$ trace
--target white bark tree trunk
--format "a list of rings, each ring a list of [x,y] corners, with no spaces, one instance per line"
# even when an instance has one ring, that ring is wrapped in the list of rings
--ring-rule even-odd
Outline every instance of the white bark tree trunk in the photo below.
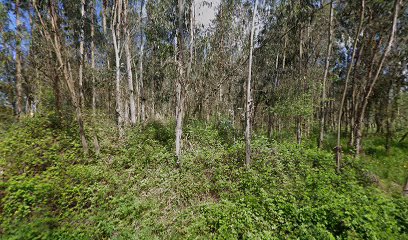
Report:
[[[115,56],[115,63],[116,67],[115,74],[115,84],[116,104],[117,124],[119,132],[119,137],[121,140],[124,136],[124,127],[123,129],[124,121],[124,116],[122,99],[121,94],[121,72],[120,68],[121,56],[120,49],[121,51],[121,28],[122,4],[122,0],[117,0],[114,6],[113,14],[111,26],[112,36],[114,48]]]
[[[195,22],[195,1],[193,0],[191,1],[190,12],[190,42],[189,53],[190,55],[188,69],[187,74],[187,78],[190,82],[191,84],[191,75],[192,67],[194,56],[193,57],[194,51],[194,40]]]
[[[84,108],[85,100],[84,102],[83,83],[83,79],[84,59],[84,38],[85,18],[85,0],[81,0],[81,23],[79,41],[80,39],[80,44],[79,48],[80,54],[79,76],[79,85],[80,105],[83,109]]]
[[[130,33],[128,17],[128,0],[124,0],[124,26],[126,38],[124,44],[125,52],[126,56],[127,74],[128,86],[129,94],[130,116],[130,123],[133,125],[137,124],[136,123],[136,109],[135,98],[133,82],[132,64],[132,60],[130,48],[130,44],[131,40]]]
[[[94,1],[96,0],[92,0],[90,1],[90,5],[91,15],[90,13],[91,23],[91,59],[92,79],[92,112],[95,117],[96,111],[96,80],[94,74],[95,70],[95,45],[94,40],[95,36],[94,17],[95,9],[95,5]]]
[[[19,119],[23,111],[23,98],[22,77],[21,56],[21,40],[20,11],[19,12],[20,6],[20,1],[16,0],[15,5],[16,27],[16,53],[15,57],[16,65],[16,96],[17,100],[16,105],[16,113],[17,119]]]
[[[95,67],[95,48],[94,39],[95,35],[94,24],[95,2],[94,1],[96,0],[91,0],[90,4],[91,15],[90,13],[91,21],[91,58],[92,78],[92,117],[95,123],[96,117],[96,79],[94,75],[96,70]],[[100,154],[100,147],[97,136],[96,130],[95,129],[93,141],[95,150],[95,154],[98,155]]]
[[[146,119],[145,108],[146,102],[146,98],[144,90],[143,75],[143,64],[144,46],[144,42],[143,37],[142,37],[140,49],[139,62],[139,84],[140,98],[139,96],[140,102],[140,118],[141,122],[144,122]]]
[[[105,35],[107,32],[107,20],[106,22],[107,16],[106,18],[107,12],[107,2],[108,2],[107,0],[103,0],[102,13],[102,28]]]
[[[400,0],[395,0],[394,7],[392,26],[388,42],[386,47],[382,55],[374,77],[371,82],[368,86],[368,90],[365,93],[361,107],[360,111],[358,111],[359,115],[356,120],[357,120],[356,127],[356,137],[355,141],[356,155],[358,156],[361,151],[362,128],[363,120],[365,115],[365,111],[367,107],[370,96],[382,70],[385,60],[389,54],[394,40],[397,29],[397,23],[400,6]]]
[[[341,118],[343,113],[343,109],[345,102],[348,86],[350,76],[353,64],[354,59],[356,54],[356,50],[359,36],[361,31],[364,20],[365,4],[365,0],[361,0],[360,20],[359,24],[354,41],[353,45],[353,49],[350,66],[348,66],[348,69],[345,81],[345,85],[343,91],[342,97],[337,118],[337,136],[336,157],[336,163],[337,171],[340,171],[340,165],[342,160],[341,133]]]
[[[144,91],[143,76],[143,67],[144,47],[144,38],[143,21],[144,7],[145,5],[143,0],[141,4],[140,15],[140,20],[139,25],[141,37],[140,47],[139,58],[139,76],[138,80],[139,90],[139,94],[140,112],[140,121],[143,122],[146,120],[145,108],[146,98]]]
[[[245,132],[246,154],[246,164],[248,167],[251,163],[251,145],[252,123],[253,106],[252,89],[252,73],[253,43],[255,31],[255,21],[257,8],[258,0],[255,0],[255,3],[253,9],[252,24],[251,28],[250,41],[250,48],[249,59],[248,76],[246,90],[246,128]]]
[[[325,115],[326,95],[326,85],[330,62],[332,48],[333,22],[333,0],[330,0],[330,7],[329,28],[328,35],[327,54],[325,63],[325,67],[324,74],[322,84],[322,92],[320,106],[320,130],[318,144],[319,149],[323,146],[324,134]]]
[[[49,9],[51,26],[52,30],[48,30],[47,25],[44,21],[38,8],[35,0],[33,0],[33,5],[38,16],[42,27],[42,31],[44,35],[51,44],[57,57],[58,63],[62,69],[65,82],[67,86],[70,93],[71,101],[75,108],[76,116],[79,127],[79,131],[82,145],[84,153],[88,154],[89,149],[85,134],[85,130],[83,121],[82,112],[74,81],[70,67],[69,61],[66,59],[64,57],[63,49],[61,45],[61,36],[59,35],[59,31],[60,27],[57,20],[58,17],[55,8],[55,3],[53,0],[48,4]]]
[[[181,151],[182,129],[184,110],[184,70],[183,47],[183,26],[184,4],[184,0],[178,0],[178,36],[177,34],[178,40],[178,60],[177,58],[178,66],[179,76],[176,81],[176,127],[175,131],[176,137],[176,152],[175,152],[177,159],[177,166],[180,166],[181,162]]]

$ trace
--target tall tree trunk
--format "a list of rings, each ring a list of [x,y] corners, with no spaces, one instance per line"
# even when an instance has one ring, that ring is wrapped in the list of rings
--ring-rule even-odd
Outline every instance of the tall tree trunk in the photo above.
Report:
[[[361,107],[363,104],[365,91],[367,91],[369,83],[369,82],[372,78],[373,75],[376,58],[376,54],[377,50],[381,48],[382,44],[382,36],[380,36],[379,40],[374,40],[375,34],[370,34],[370,38],[367,39],[368,45],[372,45],[367,54],[371,54],[371,59],[368,64],[368,70],[361,83],[360,89],[358,89],[357,88],[355,98],[354,96],[355,101],[354,112],[355,110],[353,130],[354,140],[352,147],[355,147],[357,140],[357,135],[359,130],[359,126],[358,122],[359,120],[359,116],[361,113]],[[364,46],[364,42],[362,42],[363,47]],[[357,153],[356,156],[358,155]]]
[[[374,77],[368,87],[364,94],[363,98],[363,102],[359,111],[358,110],[359,114],[357,118],[356,129],[356,141],[355,139],[356,156],[358,156],[361,152],[362,128],[363,121],[368,103],[369,98],[382,70],[383,65],[387,56],[388,56],[392,46],[397,28],[397,23],[400,5],[400,0],[395,0],[394,5],[393,18],[392,22],[392,26],[388,42],[385,50],[382,55]],[[367,80],[370,81],[370,79]]]
[[[91,12],[90,16],[91,20],[91,58],[92,78],[92,117],[95,124],[96,121],[96,85],[95,70],[96,72],[95,65],[95,45],[94,41],[95,35],[94,25],[95,1],[96,0],[91,0],[90,3],[90,8]],[[97,136],[96,131],[95,129],[93,141],[96,155],[100,155],[100,147]]]
[[[350,147],[354,146],[355,136],[354,128],[357,109],[357,96],[358,86],[356,86],[356,80],[357,70],[361,62],[363,52],[364,48],[365,45],[363,40],[365,35],[363,35],[362,38],[362,43],[359,49],[356,50],[357,58],[355,62],[354,67],[352,82],[352,96],[350,110],[350,136],[349,143],[348,143]]]
[[[57,64],[54,64],[52,74],[52,84],[54,97],[55,111],[58,118],[59,119],[61,119],[61,100],[60,85],[60,81],[58,72],[58,68]],[[52,54],[50,51],[50,59],[53,59]]]
[[[326,94],[326,85],[328,73],[330,62],[332,46],[333,18],[333,0],[330,0],[330,11],[329,24],[328,37],[327,54],[325,63],[325,67],[323,79],[322,84],[322,92],[320,106],[320,131],[318,145],[319,148],[322,148],[323,144],[324,137],[325,117]]]
[[[143,67],[144,47],[144,41],[143,18],[144,0],[142,0],[141,4],[140,15],[140,20],[139,25],[141,37],[140,47],[139,58],[139,77],[138,81],[139,87],[139,99],[138,97],[140,104],[140,121],[143,122],[146,120],[145,112],[145,108],[146,98],[144,91],[143,76]],[[154,101],[154,99],[151,100]]]
[[[35,67],[32,79],[31,84],[31,94],[33,94],[29,97],[31,98],[30,115],[32,117],[36,114],[37,108],[37,101],[38,95],[40,91],[39,90],[38,81],[39,71],[37,67]],[[35,23],[32,18],[36,16],[32,14],[35,13],[31,0],[29,3],[29,15],[28,13],[29,21],[29,25],[31,29],[36,29]]]
[[[273,100],[269,100],[267,104],[268,108],[268,119],[267,134],[269,138],[271,138],[273,134],[273,124],[274,118],[273,114],[270,109],[271,108],[273,103],[271,101]],[[278,70],[279,64],[279,52],[277,52],[275,62],[275,77],[274,88],[277,88],[279,85],[279,74]],[[275,94],[273,90],[272,91],[272,95]]]
[[[297,88],[299,98],[302,102],[304,96],[302,95],[304,88],[304,83],[302,70],[303,58],[303,24],[300,24],[299,43],[299,60],[298,64],[299,78],[299,83],[298,83],[300,87]],[[302,117],[299,112],[298,114],[295,118],[296,126],[296,139],[299,146],[302,142]]]
[[[126,90],[123,86],[121,90],[122,92],[124,111],[124,122],[125,126],[129,126],[130,124],[130,119],[129,112],[130,114],[129,105],[129,93],[127,88]]]
[[[16,113],[17,119],[19,119],[23,111],[23,98],[22,77],[21,56],[21,28],[20,23],[21,25],[20,18],[20,1],[16,0],[15,5],[16,28],[15,39],[16,37],[16,53],[15,57],[16,65],[16,93],[17,97],[16,108]]]
[[[107,23],[108,7],[108,0],[102,0],[102,12],[101,10],[102,18],[102,28],[105,39],[106,38],[108,37],[107,27]],[[107,55],[106,63],[107,61],[107,69],[110,70],[110,59]],[[112,24],[111,25],[112,27]]]
[[[274,86],[275,88],[278,87],[279,83],[279,79],[278,78],[279,74],[278,70],[279,64],[279,50],[276,55],[275,64],[275,79]]]
[[[102,0],[102,6],[100,14],[101,14],[102,26],[103,35],[105,39],[106,42],[108,42],[107,22],[108,1],[109,0]],[[111,85],[109,85],[106,90],[107,98],[107,103],[105,103],[105,107],[106,106],[108,110],[108,114],[111,116],[114,115],[112,109],[112,90]],[[107,71],[110,71],[110,61],[108,53],[106,56],[106,65]],[[107,47],[105,45],[105,51],[107,51]]]
[[[108,0],[101,0],[103,1],[102,6],[102,25],[103,33],[106,34],[107,32],[107,8]]]
[[[115,85],[116,103],[117,125],[119,133],[119,137],[121,140],[124,136],[124,113],[121,92],[121,73],[120,66],[121,58],[120,54],[121,44],[121,28],[122,4],[122,0],[117,0],[114,6],[112,22],[111,27],[113,43],[114,47],[116,68],[115,75]]]
[[[89,149],[88,147],[88,143],[86,139],[84,126],[81,107],[79,101],[75,87],[75,82],[72,76],[72,72],[70,71],[69,60],[65,59],[64,50],[61,45],[60,27],[58,24],[58,18],[57,13],[55,9],[55,0],[50,0],[48,3],[48,8],[50,15],[51,31],[48,30],[46,25],[36,4],[36,0],[33,0],[33,5],[38,16],[41,24],[44,35],[47,39],[52,45],[56,55],[58,62],[63,73],[64,79],[70,93],[71,101],[75,108],[77,122],[78,122],[81,141],[84,153],[88,154]]]
[[[183,44],[184,46],[183,39],[183,27],[184,5],[184,0],[178,0],[178,35],[177,33],[178,41],[178,60],[177,58],[178,64],[179,76],[176,81],[176,130],[175,128],[176,136],[176,149],[177,165],[180,166],[181,162],[181,147],[182,133],[182,129],[184,110],[184,89],[185,91],[184,73]]]
[[[79,85],[80,105],[83,109],[84,108],[85,100],[84,102],[83,83],[83,79],[84,59],[84,38],[85,18],[85,0],[81,0],[81,19],[80,34],[79,38],[80,44],[79,48],[80,54],[79,73]]]
[[[255,3],[253,9],[252,24],[251,28],[250,41],[249,64],[248,69],[248,76],[246,90],[246,128],[245,132],[246,154],[246,160],[245,162],[248,167],[251,163],[251,145],[252,123],[253,105],[252,88],[252,73],[253,43],[255,31],[255,23],[258,0],[255,0]]]
[[[124,0],[124,29],[126,37],[124,45],[126,57],[127,72],[128,86],[129,93],[130,115],[130,122],[132,125],[136,124],[136,106],[135,101],[133,81],[132,64],[131,62],[132,60],[130,48],[131,41],[129,25],[128,14],[128,0]]]
[[[91,0],[90,3],[90,8],[91,12],[90,16],[91,30],[91,44],[90,48],[91,52],[91,59],[92,79],[92,113],[95,117],[96,113],[96,85],[95,70],[96,72],[95,65],[95,42],[94,44],[95,36],[94,16],[95,10],[95,0]]]
[[[350,64],[349,64],[344,87],[343,91],[337,119],[337,136],[336,157],[336,163],[337,171],[340,171],[340,165],[342,160],[341,133],[341,120],[343,113],[343,109],[347,93],[349,80],[353,64],[354,59],[356,54],[356,50],[359,36],[361,31],[364,20],[365,4],[365,0],[361,0],[360,19],[358,28],[354,39],[352,55]]]
[[[392,127],[393,123],[392,118],[394,117],[393,104],[396,95],[394,92],[393,83],[394,82],[390,81],[388,86],[387,95],[387,104],[385,116],[387,118],[385,119],[386,125],[386,138],[385,147],[387,154],[389,154],[391,149],[392,137]],[[382,128],[382,124],[380,120],[376,121],[377,128],[376,133],[378,133],[379,129]],[[379,113],[375,114],[379,116]],[[377,119],[379,118],[378,116]]]
[[[286,59],[286,51],[288,39],[287,34],[285,34],[284,45],[283,52],[282,67],[283,72],[284,74]],[[286,31],[286,28],[284,28],[284,31]]]
[[[386,147],[387,152],[389,152],[391,148],[391,143],[392,143],[395,131],[394,126],[395,119],[397,118],[398,101],[400,97],[403,81],[400,80],[402,79],[398,79],[395,88],[393,88],[393,93],[390,100],[389,107],[388,106],[389,111],[387,113],[387,124]]]
[[[190,80],[190,85],[192,82],[191,75],[194,56],[193,57],[194,51],[194,40],[195,22],[195,1],[193,0],[191,0],[190,13],[190,37],[189,56],[189,62],[187,72],[187,78],[189,82]]]

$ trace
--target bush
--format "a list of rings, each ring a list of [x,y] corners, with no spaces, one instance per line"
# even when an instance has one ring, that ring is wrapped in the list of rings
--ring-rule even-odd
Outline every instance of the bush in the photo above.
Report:
[[[253,162],[250,168],[245,167],[245,145],[242,138],[226,135],[224,131],[232,131],[228,123],[206,124],[195,121],[186,126],[183,142],[184,146],[181,169],[176,167],[173,151],[173,135],[174,125],[156,122],[137,127],[127,133],[127,139],[122,145],[112,142],[115,147],[107,147],[98,158],[81,156],[77,136],[68,123],[57,128],[50,116],[24,120],[11,128],[1,138],[0,148],[1,166],[4,171],[4,181],[0,184],[1,198],[1,231],[5,239],[236,239],[408,239],[408,199],[390,196],[368,180],[363,158],[358,161],[346,159],[342,174],[336,174],[333,153],[287,142],[273,142],[261,135],[254,134],[252,149]]]

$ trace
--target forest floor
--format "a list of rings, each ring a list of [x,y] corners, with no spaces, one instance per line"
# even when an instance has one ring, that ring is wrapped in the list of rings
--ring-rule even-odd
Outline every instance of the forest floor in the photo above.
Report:
[[[52,115],[23,120],[0,132],[0,166],[3,172],[0,188],[0,231],[2,239],[244,239],[408,239],[408,199],[400,195],[407,171],[408,143],[394,144],[390,153],[386,153],[381,139],[373,136],[368,137],[365,142],[365,156],[357,160],[346,154],[341,173],[336,173],[333,153],[328,145],[327,150],[317,150],[310,139],[300,146],[286,140],[272,140],[259,133],[253,136],[253,163],[249,169],[244,166],[245,146],[241,134],[226,121],[212,124],[195,121],[187,122],[184,132],[184,149],[181,168],[177,168],[174,153],[174,125],[154,122],[128,130],[126,139],[121,142],[116,140],[115,128],[105,122],[91,131],[97,131],[102,151],[100,155],[82,156],[75,125],[68,122],[59,123]]]

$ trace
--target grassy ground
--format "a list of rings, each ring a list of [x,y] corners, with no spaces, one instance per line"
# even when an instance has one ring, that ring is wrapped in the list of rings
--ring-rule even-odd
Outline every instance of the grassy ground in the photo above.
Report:
[[[379,186],[384,190],[391,193],[396,194],[400,192],[404,185],[408,176],[408,144],[405,142],[402,143],[394,142],[388,154],[385,148],[385,140],[382,138],[371,136],[365,141],[365,154],[360,161],[364,168],[378,176]]]
[[[192,121],[185,127],[184,152],[181,169],[176,167],[173,151],[173,125],[155,122],[128,131],[127,139],[122,142],[115,141],[114,127],[106,123],[97,127],[102,148],[101,156],[82,156],[75,128],[69,122],[57,127],[53,115],[27,120],[7,130],[0,140],[0,165],[3,172],[3,180],[0,186],[1,202],[1,231],[3,239],[243,239],[408,239],[408,201],[400,196],[401,186],[408,149],[404,146],[396,146],[390,155],[383,155],[379,140],[366,141],[366,156],[358,160],[346,157],[342,174],[336,174],[332,151],[318,150],[307,145],[299,146],[290,142],[277,142],[255,134],[253,142],[253,164],[249,170],[244,165],[245,154],[244,142],[229,123],[206,124]]]

